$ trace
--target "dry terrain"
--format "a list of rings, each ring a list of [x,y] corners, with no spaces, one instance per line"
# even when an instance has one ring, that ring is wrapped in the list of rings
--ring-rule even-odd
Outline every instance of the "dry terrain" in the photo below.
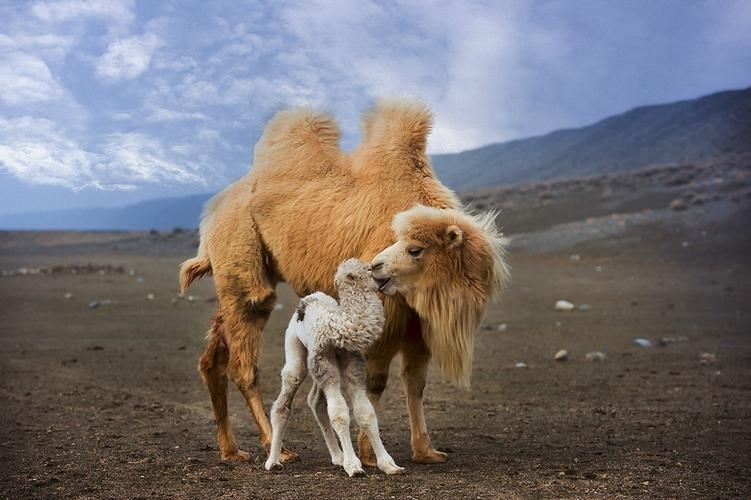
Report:
[[[478,208],[502,208],[499,219],[512,239],[508,258],[513,270],[512,281],[477,333],[472,390],[457,390],[432,371],[425,397],[426,415],[435,445],[451,454],[448,463],[428,466],[410,463],[409,429],[395,361],[379,418],[385,445],[407,474],[390,477],[370,468],[366,477],[351,479],[329,462],[322,438],[301,394],[297,399],[286,442],[301,458],[277,473],[266,472],[254,425],[237,391],[231,393],[231,411],[239,442],[256,458],[251,463],[220,464],[209,397],[195,368],[216,303],[210,279],[198,283],[185,298],[176,296],[178,263],[195,253],[196,233],[0,233],[0,497],[5,498],[462,498],[751,498],[751,266],[751,164],[736,159],[725,163],[647,169],[632,174],[468,193],[464,197]],[[261,370],[267,405],[276,397],[283,354],[283,329],[297,299],[282,286],[280,304],[265,333]],[[556,311],[554,304],[563,298],[575,306],[571,312]],[[560,350],[568,351],[563,360],[553,359]]]

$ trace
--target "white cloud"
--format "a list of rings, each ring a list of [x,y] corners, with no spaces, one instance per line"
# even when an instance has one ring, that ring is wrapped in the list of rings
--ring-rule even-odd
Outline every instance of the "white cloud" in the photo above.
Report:
[[[38,35],[22,33],[21,34],[9,35],[0,33],[0,48],[9,51],[17,51],[31,54],[47,60],[56,61],[62,60],[69,51],[75,42],[75,37],[50,33]]]
[[[146,117],[146,121],[150,123],[161,122],[187,121],[190,120],[207,120],[208,118],[205,114],[197,112],[192,112],[176,111],[171,109],[161,108],[156,108],[150,115]]]
[[[97,62],[95,69],[96,75],[101,79],[107,82],[116,82],[122,80],[129,80],[137,78],[148,70],[154,53],[165,43],[161,38],[153,34],[147,34],[142,36],[135,36],[113,42],[109,45],[107,50]]]
[[[11,120],[0,119],[0,134],[3,138],[0,148],[0,167],[12,175],[32,184],[55,185],[75,189],[93,180],[92,165],[97,156],[86,151],[74,140],[68,137],[51,121],[27,116]]]
[[[120,181],[157,183],[162,182],[171,182],[203,184],[202,178],[191,171],[187,168],[176,163],[171,157],[176,156],[173,152],[166,150],[164,146],[152,136],[134,132],[128,133],[116,133],[109,136],[103,147],[103,151],[107,159],[106,163],[99,166],[104,172],[108,178]]]
[[[31,8],[32,14],[41,20],[59,23],[74,20],[81,20],[91,18],[98,18],[118,23],[129,23],[133,21],[134,17],[132,0],[56,0],[36,2]]]
[[[36,103],[53,101],[62,98],[65,94],[64,90],[55,79],[46,63],[41,59],[27,54],[16,52],[0,54],[0,101],[11,106],[21,106]]]

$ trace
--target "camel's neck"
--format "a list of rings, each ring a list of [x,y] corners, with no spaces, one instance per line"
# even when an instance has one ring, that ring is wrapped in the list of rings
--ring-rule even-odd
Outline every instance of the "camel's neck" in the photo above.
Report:
[[[339,290],[339,300],[340,306],[348,316],[368,320],[376,319],[383,316],[383,308],[380,300],[376,292],[364,289],[353,288]]]

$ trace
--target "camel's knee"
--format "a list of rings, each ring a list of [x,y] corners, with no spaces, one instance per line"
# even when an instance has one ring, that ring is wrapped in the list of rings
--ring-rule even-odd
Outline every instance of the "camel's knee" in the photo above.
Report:
[[[349,409],[343,396],[339,395],[333,395],[326,393],[327,410],[329,419],[333,427],[339,432],[345,429],[349,429],[350,420],[349,415]]]
[[[366,385],[368,393],[373,395],[380,396],[384,392],[387,385],[388,379],[388,373],[368,373],[366,380]]]
[[[225,339],[221,319],[217,319],[218,315],[212,322],[212,328],[208,335],[208,341],[203,353],[199,359],[198,370],[205,382],[218,377],[225,377],[229,358],[229,351]]]
[[[359,426],[364,429],[378,429],[378,424],[377,417],[374,408],[368,399],[364,397],[364,400],[359,400],[353,403],[353,412],[356,420]]]

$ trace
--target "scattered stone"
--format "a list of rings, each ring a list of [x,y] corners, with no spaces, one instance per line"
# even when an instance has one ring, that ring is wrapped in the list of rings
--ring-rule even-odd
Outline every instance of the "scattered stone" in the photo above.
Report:
[[[285,306],[281,303],[277,303],[274,308],[274,310],[278,311],[283,310]]]
[[[680,336],[678,337],[663,337],[659,339],[658,344],[660,346],[665,346],[674,343],[679,343],[688,342],[690,339],[686,336]]]
[[[671,201],[669,206],[671,210],[677,211],[681,211],[689,209],[688,208],[688,206],[686,202],[682,199],[678,198]]]
[[[195,301],[195,297],[192,295],[188,295],[186,299],[187,301],[192,303],[193,302]]]
[[[593,362],[602,362],[606,360],[607,356],[603,353],[599,351],[593,351],[595,352],[590,352],[585,355],[585,359],[588,361]]]
[[[601,272],[602,270],[602,266],[596,266],[595,269],[596,272]]]
[[[155,299],[155,295],[152,293],[148,293],[150,294],[147,294],[146,298],[149,300],[153,300]]]
[[[568,351],[564,349],[560,349],[555,355],[554,358],[556,361],[565,361],[568,359],[569,355]]]
[[[65,293],[64,298],[67,300],[69,300],[73,298],[73,294],[69,292],[67,293]]]
[[[591,305],[587,304],[580,304],[577,308],[578,310],[583,311],[589,311],[592,309]]]
[[[570,311],[574,309],[574,304],[565,300],[558,300],[555,305],[555,309],[559,311]]]
[[[524,362],[518,362],[515,364],[515,368],[528,368],[528,365]]]
[[[652,343],[650,340],[642,338],[635,338],[633,342],[634,344],[639,346],[642,347],[652,347]]]
[[[496,330],[500,332],[504,332],[507,331],[508,327],[509,326],[505,323],[500,323],[496,328]]]
[[[573,254],[569,256],[569,259],[572,261],[579,261],[580,259],[580,255],[576,254]]]
[[[699,364],[702,365],[707,365],[716,363],[716,354],[714,353],[706,353],[706,352],[700,354]]]
[[[100,307],[101,306],[107,305],[111,303],[111,299],[105,299],[103,300],[95,300],[90,302],[88,306],[91,309],[95,309]]]

